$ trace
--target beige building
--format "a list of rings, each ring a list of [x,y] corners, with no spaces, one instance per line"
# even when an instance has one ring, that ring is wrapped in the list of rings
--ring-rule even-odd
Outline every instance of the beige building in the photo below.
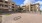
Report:
[[[40,4],[38,3],[34,4],[27,4],[24,6],[22,6],[23,10],[28,11],[40,11]]]

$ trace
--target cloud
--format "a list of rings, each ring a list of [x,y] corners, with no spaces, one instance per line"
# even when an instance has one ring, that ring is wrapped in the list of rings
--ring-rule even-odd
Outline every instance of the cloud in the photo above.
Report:
[[[20,5],[23,6],[23,4]]]
[[[36,1],[34,0],[24,0],[23,4],[20,5],[25,5],[29,3],[34,3]]]
[[[26,0],[22,3],[26,4],[29,3],[32,3],[36,1],[34,0]]]
[[[34,3],[40,3],[41,6],[42,2],[42,1],[38,1]]]

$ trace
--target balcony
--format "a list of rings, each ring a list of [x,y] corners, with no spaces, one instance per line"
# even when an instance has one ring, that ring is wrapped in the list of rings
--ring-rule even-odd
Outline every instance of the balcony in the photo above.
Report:
[[[0,4],[6,5],[10,5],[7,3],[0,2]]]
[[[10,9],[7,7],[1,7],[0,5],[0,9]]]
[[[3,4],[3,2],[0,2],[0,4]]]

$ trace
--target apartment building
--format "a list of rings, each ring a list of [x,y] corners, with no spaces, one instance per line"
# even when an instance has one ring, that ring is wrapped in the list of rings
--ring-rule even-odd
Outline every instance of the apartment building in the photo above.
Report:
[[[14,9],[15,5],[15,3],[10,0],[0,0],[0,11],[3,11],[1,10],[6,11],[12,11]]]
[[[40,11],[40,4],[39,3],[31,4],[32,3],[28,4],[27,6],[27,4],[24,6],[22,6],[23,10],[28,11]]]
[[[34,4],[31,4],[30,7],[30,11],[40,11],[40,4],[38,3]]]
[[[0,11],[3,11],[1,10],[6,11],[14,11],[15,10],[16,11],[19,7],[19,5],[16,5],[15,2],[10,1],[12,0],[0,0]],[[38,3],[33,4],[29,3],[30,4],[27,4],[21,7],[22,8],[24,9],[22,10],[29,11],[40,11],[40,4]]]

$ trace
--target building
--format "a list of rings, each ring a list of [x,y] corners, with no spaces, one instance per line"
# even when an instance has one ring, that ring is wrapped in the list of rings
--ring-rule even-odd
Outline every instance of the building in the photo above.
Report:
[[[40,4],[38,3],[34,4],[31,4],[30,7],[30,11],[40,11]]]
[[[15,9],[15,11],[20,7],[22,7],[20,6],[15,4],[15,2],[13,2],[10,0],[0,0],[0,11],[3,11],[1,10],[6,11],[14,11]],[[28,4],[27,2],[27,4],[23,6],[22,5],[23,10],[28,11],[40,11],[40,4],[38,3],[34,4],[30,3]]]
[[[0,11],[3,11],[1,10],[6,11],[12,11],[16,4],[10,0],[0,0]]]
[[[23,10],[28,11],[34,11],[32,12],[36,11],[40,11],[40,4],[38,3],[34,4],[28,4],[27,6],[27,4],[24,6],[22,6]]]

